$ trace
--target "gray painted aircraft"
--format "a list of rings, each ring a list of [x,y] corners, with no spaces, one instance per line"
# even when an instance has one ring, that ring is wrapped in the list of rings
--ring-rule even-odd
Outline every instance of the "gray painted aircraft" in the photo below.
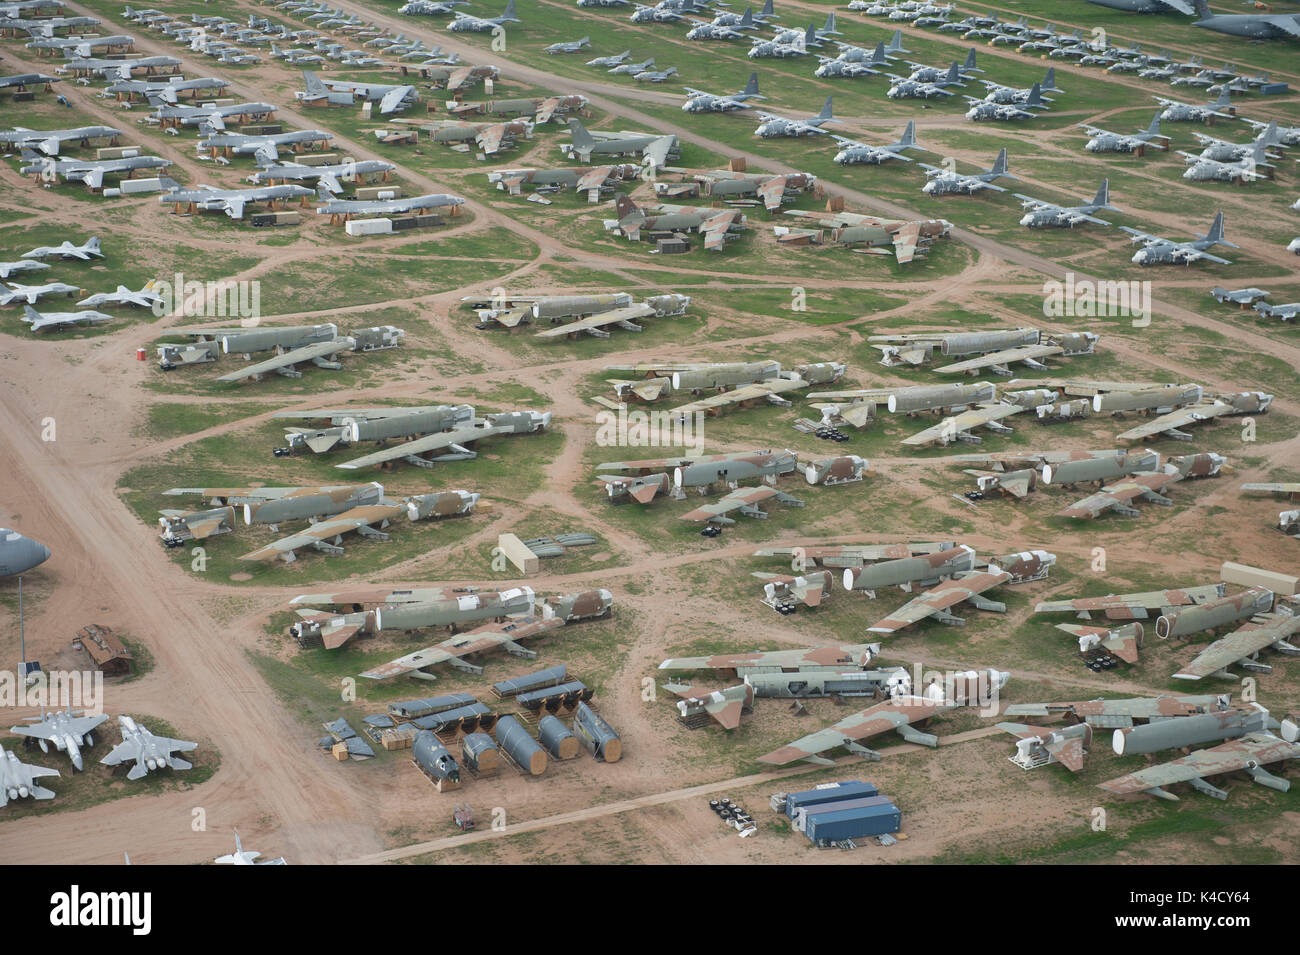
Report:
[[[1059,93],[1065,92],[1056,86],[1054,67],[1050,67],[1044,79],[1028,88],[1009,87],[989,80],[980,81],[986,86],[988,91],[984,98],[986,102],[1001,104],[1027,104],[1036,99],[1040,103],[1050,103],[1051,99],[1041,94],[1053,92]],[[1039,90],[1039,97],[1034,97],[1034,88]]]
[[[23,535],[17,531],[7,528],[0,528],[0,578],[19,575],[40,565],[51,556],[50,550],[44,545]]]
[[[1167,150],[1170,137],[1160,134],[1161,111],[1157,111],[1147,129],[1133,134],[1119,134],[1086,124],[1079,124],[1091,138],[1084,146],[1085,151],[1096,153],[1143,153],[1149,144]],[[1158,139],[1164,144],[1156,143]]]
[[[522,21],[517,17],[514,0],[509,0],[503,12],[500,16],[489,18],[481,18],[458,12],[454,12],[455,19],[447,25],[447,29],[453,32],[494,32],[499,26],[503,31],[506,23],[521,23]]]
[[[122,135],[121,131],[112,127],[102,126],[86,126],[68,129],[46,130],[37,130],[20,127],[7,131],[0,131],[0,144],[13,148],[38,150],[50,156],[56,156],[65,145],[76,144],[84,148],[89,147],[91,139],[108,140],[111,146]]]
[[[575,53],[590,45],[590,38],[585,36],[575,41],[563,41],[551,44],[543,48],[543,52],[549,54]]]
[[[8,262],[0,262],[0,279],[8,279],[12,274],[49,269],[51,266],[46,263],[30,259]]]
[[[54,328],[85,323],[94,324],[110,321],[112,316],[90,309],[71,312],[40,312],[30,305],[25,305],[22,321],[28,324],[33,332],[42,331],[48,328]]]
[[[1188,104],[1180,101],[1162,97],[1154,97],[1163,108],[1159,118],[1172,122],[1200,122],[1211,123],[1215,118],[1232,119],[1234,114],[1226,111],[1231,107],[1230,91],[1224,87],[1216,100],[1206,105]]]
[[[1103,210],[1120,211],[1110,204],[1109,183],[1108,179],[1103,179],[1093,201],[1079,205],[1064,207],[1022,194],[1014,194],[1015,198],[1022,199],[1022,208],[1027,210],[1020,220],[1020,224],[1029,228],[1056,227],[1072,228],[1076,225],[1085,222],[1103,225],[1111,225],[1109,221],[1096,218],[1093,213]]]
[[[927,171],[927,181],[921,189],[926,195],[946,195],[950,194],[971,195],[984,189],[1005,192],[1004,188],[993,184],[994,180],[1001,178],[1017,179],[1008,172],[1007,151],[1005,147],[1000,150],[991,169],[972,175],[962,175],[955,171],[926,164],[918,164]]]
[[[152,115],[165,123],[205,127],[212,130],[225,130],[225,119],[236,116],[241,124],[269,118],[277,108],[271,103],[249,102],[222,105],[210,104],[196,106],[171,104],[159,101]]]
[[[366,175],[378,173],[384,177],[397,168],[395,164],[382,160],[352,160],[342,163],[323,165],[308,165],[290,162],[280,162],[265,166],[250,176],[249,181],[259,183],[270,183],[294,181],[313,180],[331,193],[340,193],[344,191],[343,183],[364,184]]]
[[[229,85],[229,81],[210,77],[205,77],[186,80],[176,77],[165,80],[136,80],[124,79],[111,84],[105,88],[105,92],[114,94],[139,95],[155,105],[159,103],[177,103],[179,92],[190,91],[197,97],[199,91],[211,91],[217,95]]]
[[[330,141],[333,134],[319,130],[297,130],[283,133],[264,135],[247,135],[236,133],[212,133],[197,144],[202,149],[211,149],[214,155],[222,149],[236,156],[253,155],[261,162],[278,160],[278,148],[283,146],[304,147],[311,143]]]
[[[1188,15],[1192,15],[1196,12],[1189,0],[1088,0],[1089,3],[1127,12],[1146,13],[1167,13],[1172,11]]]
[[[24,45],[29,49],[69,51],[77,57],[90,57],[95,49],[130,48],[135,42],[135,38],[127,35],[108,35],[106,36],[86,36],[44,37],[33,40]]]
[[[105,177],[111,175],[130,179],[136,169],[162,169],[173,165],[172,161],[156,156],[143,155],[107,160],[58,160],[26,150],[23,155],[31,164],[21,167],[20,172],[25,175],[35,175],[47,181],[62,176],[65,182],[80,182],[93,191],[102,189]]]
[[[116,766],[129,761],[135,763],[126,776],[131,780],[141,779],[150,772],[167,768],[182,770],[192,768],[192,764],[175,754],[181,752],[188,752],[198,748],[196,743],[156,736],[145,726],[137,723],[130,716],[120,715],[118,721],[123,740],[99,761],[105,765]]]
[[[797,137],[807,135],[825,134],[829,131],[822,128],[825,124],[838,121],[832,115],[832,96],[828,95],[819,113],[806,119],[792,119],[762,112],[758,114],[762,121],[755,131],[755,135],[765,138],[784,137]]]
[[[964,117],[973,121],[991,120],[1002,121],[1033,119],[1037,115],[1029,110],[1049,108],[1039,91],[1039,85],[1035,83],[1023,105],[1004,103],[970,97],[966,97],[969,107]]]
[[[658,83],[666,82],[669,79],[678,75],[676,67],[669,67],[663,70],[648,70],[637,73],[633,75],[633,79],[639,83],[645,82]]]
[[[0,306],[5,306],[18,301],[23,301],[30,305],[35,303],[41,296],[61,294],[71,296],[80,291],[78,287],[59,282],[36,286],[26,285],[10,282],[7,290],[0,288]]]
[[[79,73],[91,73],[106,79],[114,78],[127,81],[134,70],[143,69],[150,73],[155,69],[174,69],[182,64],[182,60],[171,56],[160,55],[130,59],[97,58],[91,57],[75,57],[68,60],[64,65],[66,69]]]
[[[36,73],[26,73],[0,77],[0,89],[14,89],[18,92],[25,92],[29,86],[43,86],[47,89],[53,83],[62,81],[60,77]]]
[[[11,726],[10,732],[36,741],[43,753],[48,753],[51,743],[57,751],[67,753],[76,771],[80,772],[83,768],[81,746],[94,746],[93,730],[108,719],[107,714],[85,715],[83,711],[73,711],[70,704],[67,709],[47,714],[42,705],[40,717],[26,717],[27,725]]]
[[[51,790],[34,783],[36,779],[44,777],[56,777],[61,775],[57,770],[26,764],[19,761],[15,753],[6,751],[0,746],[0,808],[7,806],[11,800],[30,798],[37,800],[51,800],[57,795]]]
[[[324,453],[338,447],[363,442],[382,442],[397,438],[412,438],[452,429],[475,420],[474,408],[467,404],[411,407],[360,408],[345,407],[301,412],[279,412],[274,418],[304,421],[329,421],[329,427],[317,428],[294,426],[286,428],[287,454],[303,448],[315,453]]]
[[[714,94],[688,87],[683,87],[688,95],[682,109],[688,112],[725,112],[752,108],[749,99],[767,99],[758,93],[758,78],[756,72],[752,72],[746,85],[742,90],[730,95]]]
[[[608,74],[619,75],[635,75],[651,68],[655,65],[655,59],[652,57],[636,63],[619,62],[607,70]]]
[[[243,850],[241,840],[236,830],[235,835],[236,852],[217,857],[213,860],[215,864],[250,865],[283,865],[287,864],[283,857],[261,862],[254,861],[262,854],[260,852],[251,850]]]
[[[353,105],[357,99],[378,104],[381,116],[401,111],[419,102],[419,94],[414,86],[355,82],[336,80],[323,80],[311,71],[303,70],[305,90],[295,93],[297,100],[306,103],[320,102],[348,106]]]
[[[1196,0],[1196,12],[1199,17],[1192,25],[1216,32],[1256,39],[1269,39],[1276,38],[1291,39],[1300,38],[1300,13],[1236,14],[1214,14],[1206,0]]]
[[[158,197],[160,204],[169,204],[178,208],[187,207],[195,210],[220,211],[234,219],[242,219],[247,204],[264,202],[273,207],[280,200],[294,198],[304,198],[315,194],[313,190],[302,186],[286,184],[243,189],[221,189],[208,185],[201,185],[192,189],[175,189]]]
[[[377,215],[394,214],[418,210],[432,210],[460,206],[465,202],[465,198],[446,194],[429,194],[418,196],[379,200],[331,199],[324,188],[318,188],[318,197],[322,204],[317,206],[316,211],[317,215],[342,216],[346,218],[355,215]]]
[[[1167,264],[1188,264],[1203,259],[1230,266],[1230,261],[1209,253],[1208,249],[1218,245],[1234,249],[1239,247],[1224,240],[1224,217],[1222,212],[1218,212],[1208,233],[1191,241],[1179,242],[1148,234],[1132,228],[1121,226],[1120,230],[1131,234],[1133,244],[1142,243],[1143,247],[1134,254],[1132,261],[1140,265]]]
[[[629,49],[617,54],[599,57],[593,59],[586,62],[585,65],[591,67],[599,67],[612,68],[617,67],[624,63],[631,54],[631,50]]]
[[[566,155],[583,163],[589,163],[592,155],[639,155],[655,166],[664,166],[676,151],[676,137],[672,135],[646,134],[610,134],[600,137],[592,134],[577,118],[571,117],[568,122],[572,142],[560,146]]]
[[[74,245],[70,240],[66,240],[58,246],[46,246],[38,247],[22,254],[21,259],[40,259],[58,256],[64,259],[71,259],[88,260],[92,257],[103,258],[99,237],[92,237],[81,245]]]
[[[1273,168],[1273,164],[1268,162],[1264,148],[1257,143],[1249,154],[1234,160],[1220,160],[1212,158],[1204,153],[1200,155],[1179,151],[1188,168],[1183,172],[1183,178],[1194,181],[1224,181],[1244,184],[1258,180],[1272,178],[1271,174],[1266,173],[1262,170]]]
[[[164,301],[162,296],[154,290],[155,282],[150,280],[138,291],[133,291],[122,285],[118,285],[114,292],[98,293],[81,300],[77,304],[82,307],[96,307],[102,305],[131,305],[147,308],[151,308],[161,305]]]

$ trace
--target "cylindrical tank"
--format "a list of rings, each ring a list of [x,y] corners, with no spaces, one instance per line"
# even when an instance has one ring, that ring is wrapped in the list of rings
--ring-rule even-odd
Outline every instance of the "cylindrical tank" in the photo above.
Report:
[[[435,779],[458,782],[460,773],[459,767],[454,758],[433,732],[428,730],[422,730],[417,734],[412,743],[413,757],[422,770]]]
[[[481,732],[467,734],[462,740],[462,758],[466,766],[478,773],[493,771],[499,763],[499,749],[496,743],[487,733]]]
[[[547,755],[545,751],[514,716],[506,715],[497,722],[495,729],[496,738],[499,745],[511,758],[514,762],[532,775],[540,775],[545,771],[547,764]]]
[[[432,409],[364,420],[345,419],[343,423],[349,429],[352,442],[375,441],[434,433],[451,428],[464,419],[459,410],[465,406],[442,406]]]
[[[621,757],[621,739],[608,723],[591,709],[586,702],[580,702],[575,713],[574,730],[578,737],[597,758],[610,763],[618,761]]]
[[[1037,329],[1012,329],[986,332],[960,333],[946,336],[941,340],[940,351],[945,356],[956,356],[995,351],[1006,348],[1037,344],[1041,335]]]
[[[560,759],[570,759],[577,755],[579,745],[576,737],[558,718],[552,715],[545,715],[538,722],[538,738],[543,747],[554,757]]]

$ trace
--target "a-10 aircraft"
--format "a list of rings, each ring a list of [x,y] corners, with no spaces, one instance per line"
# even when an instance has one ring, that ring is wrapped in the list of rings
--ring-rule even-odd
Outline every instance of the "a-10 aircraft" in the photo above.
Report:
[[[1110,204],[1109,178],[1103,178],[1093,201],[1073,206],[1061,206],[1021,194],[1014,194],[1015,198],[1022,200],[1022,208],[1027,210],[1020,220],[1020,224],[1030,228],[1056,227],[1069,228],[1084,222],[1108,226],[1111,222],[1096,217],[1094,213],[1103,210],[1120,211]]]
[[[833,136],[840,148],[832,160],[839,164],[871,164],[878,165],[893,159],[909,162],[914,161],[903,154],[903,150],[914,149],[929,151],[917,143],[915,132],[915,121],[910,119],[901,137],[896,142],[881,146],[874,145],[843,137]]]
[[[1180,242],[1157,236],[1124,226],[1119,228],[1131,235],[1133,244],[1142,243],[1143,247],[1134,254],[1132,261],[1140,265],[1165,264],[1189,264],[1202,259],[1229,266],[1230,261],[1209,253],[1209,249],[1220,245],[1234,249],[1239,247],[1224,239],[1224,215],[1218,211],[1208,233],[1193,240]]]
[[[1000,150],[991,168],[980,173],[969,175],[958,174],[955,170],[923,164],[917,164],[927,171],[927,180],[921,190],[928,195],[970,195],[986,189],[1002,192],[1007,190],[994,184],[994,180],[1005,178],[1016,179],[1008,171],[1007,151],[1005,147]]]
[[[1079,124],[1090,137],[1084,147],[1085,151],[1096,153],[1131,153],[1142,155],[1149,145],[1168,151],[1170,137],[1160,134],[1161,113],[1157,111],[1147,129],[1133,134],[1118,134],[1087,124]]]

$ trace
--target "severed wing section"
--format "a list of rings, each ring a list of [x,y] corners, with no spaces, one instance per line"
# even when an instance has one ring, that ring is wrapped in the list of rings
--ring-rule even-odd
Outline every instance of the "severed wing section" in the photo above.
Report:
[[[808,382],[795,378],[773,378],[765,381],[745,385],[691,402],[671,410],[669,414],[676,418],[715,410],[729,405],[771,398],[786,392],[808,386]]]
[[[435,451],[445,451],[449,452],[429,460],[462,460],[475,457],[477,453],[465,447],[467,443],[498,434],[508,433],[513,429],[503,426],[470,426],[426,436],[388,447],[364,456],[336,465],[336,468],[354,470],[381,464],[390,461],[409,458]]]
[[[1191,437],[1179,430],[1185,426],[1234,412],[1232,405],[1219,401],[1213,401],[1179,409],[1146,422],[1124,432],[1116,437],[1116,441],[1123,443],[1135,443],[1142,442],[1166,433],[1173,437]]]
[[[1148,618],[1152,611],[1162,611],[1168,608],[1197,604],[1223,596],[1224,590],[1222,583],[1187,588],[1129,594],[1079,598],[1042,602],[1036,605],[1034,613],[1074,611],[1085,618],[1094,612],[1103,612],[1108,618],[1127,620]]]
[[[333,517],[318,521],[306,529],[278,540],[262,548],[241,556],[239,560],[269,562],[278,559],[288,562],[294,561],[296,549],[311,546],[328,553],[340,555],[343,551],[338,542],[343,534],[354,531],[380,539],[386,539],[387,535],[371,527],[375,523],[385,528],[390,521],[406,513],[406,504],[373,504],[357,507]]]
[[[641,331],[643,327],[634,324],[634,320],[654,315],[656,311],[647,304],[642,303],[609,310],[536,333],[535,338],[558,338],[582,332],[599,335],[607,326],[615,325],[630,331]]]
[[[996,424],[1001,420],[1028,410],[1022,406],[1006,403],[984,405],[946,418],[937,424],[905,439],[901,443],[908,446],[926,446],[936,444],[944,446],[956,440],[979,441],[968,432],[978,427],[989,427],[996,431],[1007,432],[1012,429]]]
[[[968,373],[990,367],[1002,366],[1019,361],[1030,361],[1063,353],[1065,349],[1059,345],[1037,344],[1017,347],[989,353],[978,357],[936,368],[936,372],[942,374]]]
[[[831,762],[820,755],[823,751],[846,745],[853,751],[871,758],[879,755],[864,747],[857,745],[858,741],[890,731],[898,731],[908,742],[937,747],[937,737],[910,729],[912,724],[956,706],[952,702],[939,702],[920,697],[908,696],[882,702],[860,711],[828,727],[808,735],[758,758],[760,762],[780,766],[800,760],[825,764]]]
[[[448,663],[457,668],[478,670],[461,662],[468,655],[500,647],[515,655],[531,658],[536,658],[536,653],[521,646],[519,642],[565,625],[562,617],[543,618],[529,617],[494,623],[455,635],[438,644],[406,655],[362,673],[361,676],[369,679],[382,680],[421,670],[442,663]]]
[[[340,351],[353,349],[355,342],[350,337],[331,341],[320,342],[289,350],[264,361],[249,365],[237,371],[221,376],[216,380],[223,382],[234,382],[257,377],[268,373],[281,371],[301,362],[310,361],[324,367],[329,367],[334,363],[327,361]]]
[[[1136,474],[1110,485],[1058,512],[1057,516],[1078,519],[1094,519],[1110,509],[1127,516],[1137,516],[1138,512],[1127,504],[1139,498],[1167,505],[1173,503],[1158,492],[1168,485],[1182,479],[1176,470],[1172,472],[1161,472],[1146,474]]]
[[[1287,638],[1300,633],[1300,617],[1271,613],[1258,615],[1236,630],[1215,641],[1178,672],[1172,675],[1176,679],[1199,679],[1217,674],[1231,676],[1225,672],[1227,667],[1238,664],[1254,669],[1265,669],[1262,665],[1253,663],[1255,655],[1266,648],[1273,647],[1285,653],[1300,654],[1300,650],[1287,642]]]
[[[1263,732],[1250,734],[1217,746],[1193,752],[1187,756],[1101,783],[1099,788],[1118,795],[1146,792],[1159,798],[1175,801],[1179,798],[1160,787],[1187,781],[1197,790],[1220,799],[1226,798],[1226,793],[1204,782],[1205,777],[1245,769],[1257,783],[1285,792],[1289,790],[1289,780],[1278,778],[1266,772],[1262,767],[1267,764],[1300,757],[1300,747],[1291,741]]]
[[[952,623],[961,620],[947,613],[947,609],[968,600],[976,598],[985,591],[1010,580],[1012,574],[994,569],[947,580],[906,604],[869,628],[868,632],[881,633],[892,633],[933,616],[938,616],[943,622]],[[1004,605],[991,601],[980,601],[981,609],[1006,611]]]
[[[778,502],[793,506],[803,506],[803,502],[774,488],[765,486],[738,488],[718,500],[702,506],[681,516],[681,519],[696,522],[708,521],[712,523],[729,524],[735,521],[725,515],[737,510],[746,516],[764,519],[767,515],[756,506],[763,501],[774,499]]]

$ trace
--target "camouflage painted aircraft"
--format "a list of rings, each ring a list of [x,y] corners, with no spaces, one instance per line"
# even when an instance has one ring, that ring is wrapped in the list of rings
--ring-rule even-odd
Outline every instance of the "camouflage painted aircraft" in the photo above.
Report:
[[[613,192],[619,184],[639,179],[642,167],[631,163],[625,164],[553,169],[525,168],[487,172],[488,182],[507,192],[511,196],[519,196],[524,185],[548,190],[568,188],[579,194],[585,193],[590,203],[599,202]]]
[[[1092,744],[1092,726],[1086,722],[1073,725],[1063,730],[1055,730],[1011,722],[996,723],[997,728],[1017,737],[1016,753],[1008,760],[1026,770],[1057,762],[1076,774],[1083,769],[1085,756]]]
[[[871,599],[875,599],[877,590],[896,586],[909,593],[914,586],[927,587],[974,570],[976,559],[974,548],[964,545],[957,545],[951,548],[927,554],[881,561],[857,568],[847,568],[843,571],[841,583],[844,590],[861,592]]]
[[[685,671],[706,670],[733,671],[740,677],[748,671],[768,670],[786,672],[797,672],[807,669],[866,668],[879,653],[880,643],[844,646],[827,646],[769,651],[756,651],[716,654],[712,656],[672,658],[663,661],[658,668],[662,670],[681,670]]]
[[[682,698],[676,705],[684,722],[700,715],[705,715],[726,730],[730,731],[738,727],[743,714],[751,711],[755,694],[754,688],[745,681],[734,686],[712,691],[678,683],[663,684],[664,689]]]
[[[799,604],[812,608],[819,606],[829,597],[831,590],[831,574],[828,570],[801,575],[784,575],[761,572],[752,572],[751,576],[764,581],[763,603],[783,614],[793,613]]]
[[[609,338],[612,326],[629,331],[643,331],[643,326],[636,324],[636,320],[652,317],[678,316],[684,314],[691,301],[689,296],[671,294],[649,297],[646,301],[596,312],[581,318],[535,333],[535,338],[550,338],[577,337],[584,334],[599,338]]]
[[[665,167],[678,151],[677,139],[674,135],[631,133],[607,133],[590,131],[574,116],[567,121],[571,132],[571,142],[560,146],[567,156],[585,164],[590,163],[592,155],[638,155],[653,167]]]
[[[638,206],[628,195],[619,193],[614,199],[617,219],[605,220],[606,231],[618,233],[631,241],[639,241],[643,231],[649,233],[665,231],[678,232],[697,232],[703,237],[705,250],[722,251],[729,236],[744,230],[747,221],[744,214],[735,209],[718,209],[660,204],[647,211]]]
[[[902,696],[873,705],[836,723],[758,758],[760,762],[781,766],[800,760],[820,765],[833,765],[820,753],[842,746],[851,753],[870,760],[879,759],[880,754],[862,745],[861,740],[890,731],[896,732],[907,742],[934,748],[938,746],[938,736],[916,730],[913,725],[963,705],[979,705],[1007,683],[1008,673],[990,670],[983,673],[972,672],[957,675],[948,685],[930,684],[923,696]]]
[[[520,411],[490,415],[453,429],[430,434],[388,447],[364,456],[336,465],[338,469],[355,470],[401,460],[419,467],[430,468],[439,463],[474,459],[478,453],[469,446],[485,438],[501,435],[537,433],[550,424],[551,412]]]
[[[983,592],[994,587],[1012,581],[1012,575],[991,563],[986,571],[969,573],[946,581],[910,601],[886,617],[867,628],[868,632],[890,634],[932,617],[942,624],[964,626],[964,620],[950,613],[948,609],[964,602],[970,602],[975,608],[991,612],[1006,613],[1005,604],[982,597]]]
[[[1101,783],[1098,788],[1119,795],[1142,792],[1169,801],[1177,801],[1178,797],[1163,787],[1186,781],[1193,789],[1217,799],[1226,799],[1227,793],[1205,781],[1205,777],[1244,770],[1256,783],[1281,792],[1289,791],[1291,781],[1271,774],[1262,767],[1270,764],[1300,757],[1300,745],[1296,745],[1297,725],[1284,720],[1281,738],[1268,732],[1252,733],[1209,748],[1195,751],[1184,757]]]
[[[810,220],[823,229],[829,230],[828,238],[831,243],[847,246],[864,244],[870,249],[880,249],[883,255],[891,249],[899,264],[905,264],[924,254],[933,240],[947,236],[952,226],[950,222],[940,219],[918,220],[898,220],[847,212],[819,212],[787,209],[787,214]],[[777,231],[778,239],[787,234],[793,237],[805,233],[812,239],[816,230]]]
[[[1138,652],[1142,646],[1144,630],[1140,624],[1136,622],[1114,628],[1089,626],[1081,624],[1055,624],[1056,628],[1077,637],[1080,654],[1087,654],[1100,649],[1130,664],[1136,664],[1138,660]]]
[[[1194,680],[1212,676],[1236,679],[1228,668],[1235,665],[1254,672],[1271,673],[1271,666],[1257,662],[1259,653],[1270,648],[1287,655],[1300,655],[1300,649],[1287,641],[1300,632],[1300,616],[1265,612],[1252,616],[1249,621],[1204,649],[1190,662],[1172,676],[1176,679]]]
[[[1266,614],[1272,612],[1275,594],[1264,587],[1250,587],[1236,594],[1221,596],[1190,606],[1165,610],[1156,621],[1156,633],[1159,638],[1182,637],[1253,617],[1257,614]]]
[[[816,177],[809,173],[767,174],[755,174],[722,170],[715,170],[701,174],[696,174],[695,179],[702,184],[704,196],[726,200],[753,196],[762,201],[766,210],[772,212],[779,210],[782,204],[812,190],[816,184]]]
[[[1141,513],[1129,504],[1138,499],[1172,507],[1173,501],[1159,493],[1169,485],[1181,480],[1182,476],[1176,467],[1166,465],[1161,470],[1135,473],[1115,482],[1059,511],[1056,516],[1077,519],[1094,519],[1109,510],[1126,516],[1137,517]]]
[[[1143,722],[1193,716],[1210,712],[1214,708],[1226,705],[1227,697],[1212,695],[1192,695],[1178,696],[1162,694],[1155,697],[1148,697],[1038,703],[1018,703],[1007,706],[1003,715],[1042,717],[1062,716],[1070,723],[1087,722],[1095,728],[1116,729],[1133,727],[1137,721]]]
[[[905,542],[905,543],[871,545],[826,545],[812,544],[763,548],[754,552],[754,556],[791,558],[800,562],[800,571],[810,566],[845,568],[859,568],[871,561],[899,559],[930,554],[951,549],[955,546],[955,542]]]
[[[1220,583],[1187,588],[1127,594],[1057,600],[1037,603],[1034,613],[1075,612],[1081,619],[1091,619],[1091,614],[1099,612],[1111,620],[1142,620],[1151,616],[1150,612],[1158,610],[1162,614],[1171,608],[1203,603],[1224,596],[1224,585]]]
[[[695,522],[707,522],[714,525],[726,525],[735,523],[735,519],[726,516],[735,510],[745,516],[762,519],[768,516],[758,507],[761,502],[773,500],[788,506],[800,507],[804,505],[802,501],[772,487],[761,486],[736,488],[717,500],[701,506],[685,514],[681,515],[680,519]]]

